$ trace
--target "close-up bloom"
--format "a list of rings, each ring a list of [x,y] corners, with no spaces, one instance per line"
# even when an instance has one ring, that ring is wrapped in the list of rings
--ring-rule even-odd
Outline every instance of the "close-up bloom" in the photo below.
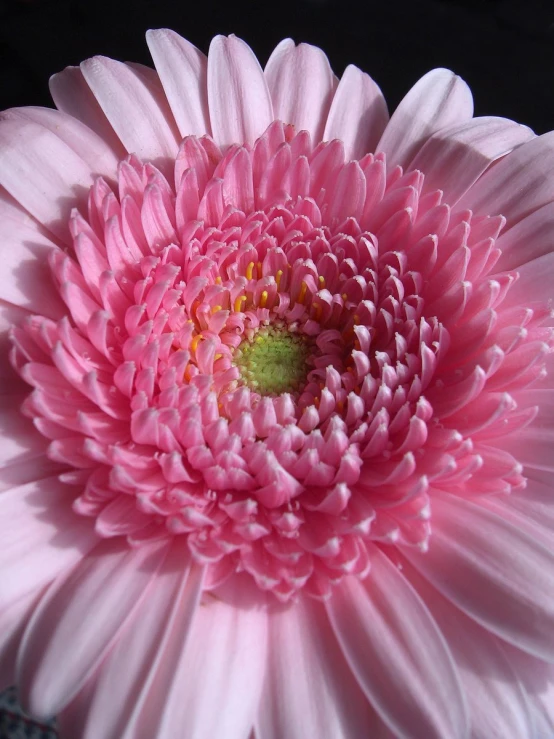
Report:
[[[554,375],[553,371],[554,215],[554,132],[541,136],[506,118],[475,117],[467,83],[446,69],[434,69],[417,82],[390,116],[378,84],[353,65],[337,80],[322,50],[286,39],[276,47],[263,71],[249,46],[234,36],[213,38],[207,57],[171,30],[153,30],[146,37],[156,69],[97,56],[51,77],[51,93],[57,109],[24,106],[0,113],[0,541],[0,673],[4,687],[16,684],[24,710],[44,721],[56,714],[61,739],[550,739],[554,734]]]

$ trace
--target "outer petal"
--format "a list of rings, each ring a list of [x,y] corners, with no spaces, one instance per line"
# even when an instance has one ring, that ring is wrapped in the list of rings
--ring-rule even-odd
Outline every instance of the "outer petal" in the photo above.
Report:
[[[100,136],[80,121],[62,112],[48,108],[32,107],[10,109],[2,114],[4,118],[19,120],[27,120],[35,122],[53,133],[71,148],[87,163],[91,170],[109,178],[116,177],[118,159],[112,150]]]
[[[471,93],[466,83],[447,69],[435,69],[428,73],[417,82],[402,100],[393,114],[376,150],[386,152],[388,166],[400,165],[406,168],[410,163],[419,149],[431,135],[442,128],[456,124],[471,118],[473,113],[473,103]]]
[[[0,496],[0,536],[2,543],[0,558],[3,575],[0,591],[0,608],[5,607],[27,594],[45,586],[62,571],[80,561],[98,540],[90,521],[76,515],[71,509],[71,503],[76,494],[72,488],[51,477],[5,491]]]
[[[119,637],[95,675],[59,717],[60,729],[69,737],[84,739],[152,739],[156,736],[150,724],[155,722],[153,711],[163,710],[165,685],[158,680],[157,674],[166,659],[173,660],[174,656],[170,651],[179,636],[185,641],[198,605],[202,584],[202,570],[196,567],[190,568],[190,554],[185,542],[176,540],[171,546],[168,556],[148,590],[148,600],[131,615],[128,626]]]
[[[261,68],[253,52],[245,42],[232,35],[228,37],[216,36],[211,43],[208,58],[208,98],[211,124],[214,140],[221,146],[242,143],[253,144],[273,120],[273,111],[270,94]]]
[[[29,618],[40,595],[40,591],[29,593],[0,611],[0,691],[16,683],[15,670],[17,653],[21,638]]]
[[[81,63],[81,69],[86,80],[102,109],[127,151],[137,154],[141,159],[154,161],[177,156],[179,135],[160,83],[154,72],[138,66],[132,66],[104,57],[95,57]]]
[[[69,66],[62,71],[53,75],[49,81],[50,92],[57,108],[61,111],[80,121],[98,134],[111,148],[118,160],[123,159],[127,153],[110,124],[87,83],[79,67]]]
[[[50,231],[70,245],[71,240],[67,224],[70,211],[76,205],[84,205],[86,196],[93,181],[94,170],[65,142],[49,129],[33,121],[8,118],[0,117],[0,184],[32,215]]]
[[[267,615],[263,608],[259,608],[259,591],[247,580],[242,585],[237,577],[229,592],[232,601],[206,594],[204,602],[196,611],[188,637],[184,640],[178,627],[170,636],[167,646],[166,658],[160,666],[157,679],[164,688],[162,703],[155,706],[151,718],[156,721],[156,729],[150,724],[151,732],[148,736],[178,736],[184,739],[203,739],[207,737],[224,737],[228,739],[244,739],[252,728],[260,696],[266,662],[267,628]],[[254,591],[249,603],[251,587]]]
[[[519,147],[484,174],[459,202],[459,208],[469,208],[477,215],[503,214],[507,219],[507,229],[547,203],[554,201],[554,181],[551,175],[554,167],[554,131],[533,139]]]
[[[0,190],[0,299],[12,304],[54,319],[62,317],[67,311],[56,290],[50,272],[47,256],[50,251],[58,248],[45,232],[4,190]]]
[[[534,137],[534,133],[528,128],[503,118],[485,117],[472,119],[438,131],[429,138],[411,162],[410,169],[420,169],[425,175],[424,185],[427,191],[441,189],[444,194],[444,201],[451,205],[455,204],[483,173],[492,162]]]
[[[353,65],[349,65],[344,72],[332,101],[322,140],[340,139],[344,142],[346,159],[361,159],[366,153],[374,151],[389,120],[387,105],[380,89],[370,77]]]
[[[404,554],[427,579],[445,596],[461,609],[489,630],[528,653],[554,660],[554,554],[500,517],[471,502],[442,492],[433,501],[433,531],[429,551],[424,554],[403,548]]]
[[[32,617],[23,638],[18,658],[18,680],[22,701],[35,716],[46,717],[53,715],[66,705],[82,686],[87,678],[100,662],[134,609],[139,606],[167,551],[167,547],[158,545],[130,549],[125,540],[105,540],[66,576],[55,581],[50,587]]]
[[[8,395],[26,395],[28,392],[28,386],[16,373],[9,360],[9,354],[11,347],[11,343],[9,339],[9,333],[12,326],[19,324],[30,314],[25,310],[0,300],[0,399]]]
[[[321,141],[330,106],[337,83],[326,55],[317,47],[307,44],[295,45],[291,38],[281,41],[270,56],[264,71],[273,104],[274,118],[293,124],[298,131],[308,130],[314,143]]]
[[[168,101],[179,129],[181,136],[211,134],[207,96],[207,58],[197,48],[170,29],[147,30],[146,39]]]
[[[258,739],[305,739],[312,736],[321,739],[335,739],[339,737],[359,737],[372,736],[372,720],[367,700],[361,691],[345,661],[322,606],[312,600],[304,599],[291,606],[271,614],[269,620],[268,662],[256,729]]]
[[[548,203],[521,220],[512,228],[502,231],[495,244],[503,251],[495,267],[495,271],[501,271],[515,269],[524,264],[550,253],[552,249],[552,234],[554,230],[554,201]]]
[[[346,658],[358,681],[377,712],[399,739],[456,739],[468,736],[467,716],[458,677],[450,653],[435,623],[422,602],[405,579],[383,553],[375,549],[370,576],[364,585],[355,578],[345,579],[336,589],[326,605],[331,621]]]
[[[472,739],[522,739],[533,736],[533,719],[525,692],[496,638],[473,621],[442,596],[404,560],[398,563],[402,571],[423,599],[446,639],[456,662],[469,710]]]

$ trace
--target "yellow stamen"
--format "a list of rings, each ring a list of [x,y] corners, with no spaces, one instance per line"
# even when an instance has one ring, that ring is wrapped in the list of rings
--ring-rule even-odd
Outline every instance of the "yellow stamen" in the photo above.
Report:
[[[283,271],[282,270],[278,270],[275,278],[277,286],[278,290],[279,288],[280,283],[283,273]]]
[[[325,287],[325,279],[324,277],[320,275],[318,278],[319,286],[320,284],[320,289],[324,289]]]
[[[267,302],[268,296],[268,292],[264,290],[261,294],[259,305],[260,308],[265,308]]]
[[[222,306],[220,305],[216,305],[211,309],[211,313],[214,314],[219,311],[222,310]]]
[[[221,276],[218,275],[215,279],[215,284],[221,284],[222,282]]]
[[[322,311],[322,306],[318,303],[313,303],[312,306],[314,313],[313,318],[314,316],[314,320],[318,321],[321,319]]]
[[[246,303],[247,298],[245,298],[247,297],[243,295],[238,297],[237,297],[234,303],[234,311],[237,312],[242,312],[243,308],[243,304]]]
[[[215,355],[214,360],[216,361],[222,358],[223,356],[223,354],[219,353]]]
[[[197,334],[192,340],[190,345],[191,351],[195,352],[200,341],[204,338],[202,334]]]
[[[306,281],[302,281],[301,287],[299,293],[297,300],[298,303],[302,303],[303,304],[307,289]]]
[[[251,280],[253,276],[253,270],[255,266],[255,262],[250,262],[247,267],[246,272],[246,276],[248,280]]]
[[[346,293],[342,293],[341,298],[342,296],[343,301],[346,302],[348,298],[348,295]]]

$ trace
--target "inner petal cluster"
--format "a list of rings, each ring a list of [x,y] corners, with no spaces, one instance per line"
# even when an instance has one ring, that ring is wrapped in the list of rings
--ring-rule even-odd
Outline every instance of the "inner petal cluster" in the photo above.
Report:
[[[14,333],[14,363],[34,389],[24,408],[51,442],[48,454],[66,467],[65,480],[84,486],[74,510],[94,518],[101,536],[125,535],[131,544],[182,534],[197,561],[207,565],[207,588],[240,569],[249,572],[260,587],[287,601],[301,589],[321,598],[346,574],[367,575],[372,543],[400,543],[425,549],[429,538],[432,493],[444,489],[461,494],[508,492],[526,484],[516,459],[493,446],[495,439],[532,419],[535,409],[519,409],[509,392],[537,379],[554,341],[542,324],[550,312],[544,306],[518,312],[501,306],[517,274],[492,272],[499,254],[494,242],[504,222],[501,217],[473,219],[470,212],[452,213],[439,192],[426,192],[422,172],[388,172],[383,154],[347,162],[339,140],[313,146],[308,134],[274,122],[253,147],[235,145],[223,154],[208,137],[184,139],[178,157],[162,171],[131,156],[119,165],[117,184],[98,179],[90,192],[87,218],[75,210],[70,221],[74,253],[52,252],[52,272],[69,313],[58,323],[36,315]]]

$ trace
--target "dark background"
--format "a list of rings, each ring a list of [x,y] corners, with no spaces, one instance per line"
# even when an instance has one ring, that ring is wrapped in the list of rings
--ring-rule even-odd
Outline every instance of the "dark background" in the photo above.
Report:
[[[51,105],[46,82],[52,73],[95,54],[151,64],[143,36],[147,27],[172,27],[205,51],[215,33],[236,33],[250,44],[263,64],[278,41],[287,36],[319,45],[325,50],[336,73],[340,75],[347,64],[352,62],[371,74],[383,90],[392,110],[416,79],[433,66],[447,66],[464,77],[474,92],[477,114],[506,116],[527,124],[540,133],[554,128],[554,0],[312,0],[259,0],[255,2],[214,2],[210,0],[9,0],[0,0],[0,108],[22,105]]]

